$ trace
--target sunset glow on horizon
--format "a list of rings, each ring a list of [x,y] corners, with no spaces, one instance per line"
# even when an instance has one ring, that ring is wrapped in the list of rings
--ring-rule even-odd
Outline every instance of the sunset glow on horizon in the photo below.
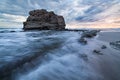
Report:
[[[96,22],[92,23],[73,23],[67,24],[66,28],[70,29],[74,29],[85,28],[97,28],[101,29],[105,28],[103,29],[108,28],[120,28],[120,23],[109,23],[99,22]]]

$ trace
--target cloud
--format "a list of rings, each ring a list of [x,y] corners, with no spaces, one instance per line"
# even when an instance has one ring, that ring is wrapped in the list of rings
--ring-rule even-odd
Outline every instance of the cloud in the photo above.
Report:
[[[26,16],[16,15],[9,14],[3,13],[4,14],[0,14],[0,18],[1,16],[0,21],[0,26],[3,27],[18,27],[22,26],[23,21],[27,20],[26,19]]]
[[[112,5],[112,6],[105,10],[101,13],[100,13],[95,16],[100,18],[100,21],[109,22],[114,22],[115,20],[115,22],[120,19],[117,18],[120,18],[120,12],[119,14],[120,10],[120,3],[119,3]]]
[[[4,14],[0,14],[0,16],[4,17],[4,22],[6,20],[10,22],[19,22],[17,23],[22,22],[26,20],[26,17],[25,16],[17,15],[8,14],[2,13]]]
[[[28,14],[29,11],[35,9],[47,9],[49,11],[53,10],[56,14],[63,15],[65,18],[65,20],[68,25],[71,23],[80,24],[78,23],[84,24],[91,23],[91,24],[96,22],[97,23],[101,22],[108,23],[114,23],[118,24],[120,21],[118,18],[120,17],[120,0],[48,0],[50,1],[46,0],[1,0],[0,5],[0,22],[4,22],[4,23],[8,21],[10,23],[11,21],[11,24],[18,23],[22,25],[22,23],[25,19]]]

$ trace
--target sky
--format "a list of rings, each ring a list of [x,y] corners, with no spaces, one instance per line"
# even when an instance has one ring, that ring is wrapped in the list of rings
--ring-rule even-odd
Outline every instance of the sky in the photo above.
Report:
[[[120,0],[0,0],[0,28],[13,28],[11,27],[17,28],[21,28],[23,27],[23,23],[29,15],[28,12],[35,9],[46,9],[49,11],[53,11],[57,14],[64,16],[67,28],[120,28]]]

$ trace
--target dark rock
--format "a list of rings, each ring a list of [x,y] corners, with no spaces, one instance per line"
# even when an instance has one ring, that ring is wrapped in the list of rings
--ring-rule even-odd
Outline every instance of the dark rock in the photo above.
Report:
[[[115,49],[118,50],[120,50],[120,41],[116,41],[114,42],[110,42],[110,46]]]
[[[79,54],[79,57],[86,61],[88,61],[88,57],[87,54]]]
[[[63,16],[56,15],[53,11],[49,12],[47,10],[43,9],[39,10],[34,10],[29,12],[29,16],[30,15],[27,19],[26,22],[23,23],[24,27],[22,28],[25,30],[35,29],[46,30],[64,30],[65,28],[65,22]]]
[[[84,39],[86,38],[91,38],[97,35],[97,33],[101,30],[89,30],[91,31],[87,30],[84,30],[82,34],[80,40],[79,38],[79,42],[85,45],[86,43],[87,45],[87,40]]]
[[[87,31],[83,32],[81,37],[84,38],[91,38],[95,36],[96,36],[99,31],[100,30],[90,30],[92,31]]]
[[[87,41],[83,38],[81,38],[77,41],[84,45],[88,44],[87,43]]]
[[[102,51],[97,50],[93,50],[93,53],[100,55],[102,55],[104,54],[100,52]]]
[[[6,31],[0,31],[0,33],[4,33]]]
[[[17,32],[15,31],[9,31],[12,32]]]
[[[105,49],[108,48],[104,45],[102,45],[101,49]]]
[[[93,50],[94,53],[100,53],[100,51],[98,50]]]

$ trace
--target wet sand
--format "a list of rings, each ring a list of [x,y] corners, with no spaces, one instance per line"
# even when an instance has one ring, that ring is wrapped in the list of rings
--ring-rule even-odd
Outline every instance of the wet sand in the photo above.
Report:
[[[112,32],[108,31],[110,32],[100,32],[97,38],[100,42],[101,40],[101,44],[105,44],[107,47],[107,48],[102,50],[101,48],[101,52],[104,54],[102,56],[98,56],[97,59],[97,61],[98,63],[94,65],[98,65],[96,66],[99,67],[100,76],[101,74],[104,79],[102,80],[120,80],[120,51],[112,48],[109,43],[109,42],[120,41],[120,32]]]
[[[101,32],[97,35],[99,35],[98,39],[103,41],[110,42],[116,41],[120,41],[120,32],[114,32],[116,31],[112,32],[114,31],[111,31],[107,32]]]

